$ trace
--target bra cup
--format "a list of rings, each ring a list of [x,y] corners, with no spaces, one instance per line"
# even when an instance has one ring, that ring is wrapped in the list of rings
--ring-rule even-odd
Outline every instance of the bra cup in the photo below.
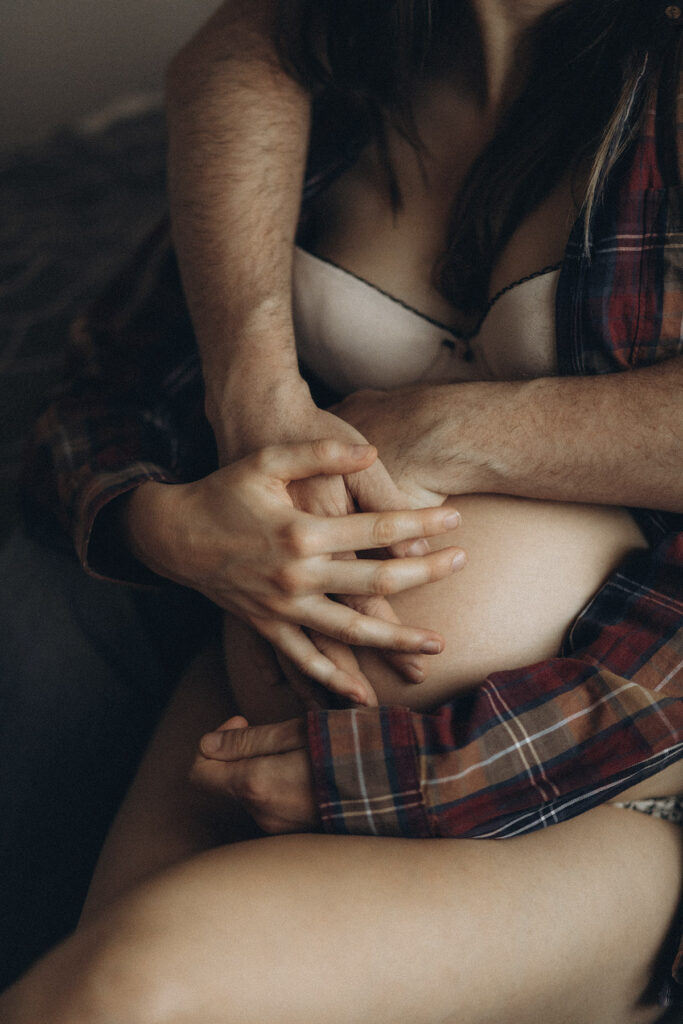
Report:
[[[537,376],[555,372],[554,299],[558,274],[544,274],[509,290],[490,308],[478,335],[468,344],[455,332],[407,306],[347,271],[296,247],[293,265],[293,317],[298,356],[312,373],[340,395],[368,388],[389,390],[416,384]],[[528,298],[519,303],[519,295],[528,290]],[[522,352],[515,344],[515,337],[521,340]]]
[[[476,338],[476,345],[480,352],[482,360],[488,367],[492,379],[507,380],[555,376],[558,370],[555,327],[555,303],[560,271],[556,270],[529,279],[505,292],[491,307]]]

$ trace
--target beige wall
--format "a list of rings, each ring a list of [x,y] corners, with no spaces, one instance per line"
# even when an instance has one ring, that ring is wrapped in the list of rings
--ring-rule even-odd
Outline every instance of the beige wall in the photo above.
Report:
[[[218,4],[220,0],[0,0],[0,148],[5,148],[40,138],[58,125],[91,112],[123,94],[161,90],[164,68],[170,56]]]

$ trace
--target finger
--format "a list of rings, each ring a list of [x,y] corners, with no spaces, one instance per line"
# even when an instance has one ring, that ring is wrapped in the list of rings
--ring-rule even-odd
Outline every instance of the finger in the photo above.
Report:
[[[388,650],[428,654],[440,654],[443,648],[443,638],[436,631],[399,624],[385,598],[366,598],[361,600],[381,601],[386,605],[387,617],[373,617],[356,611],[344,604],[316,595],[301,601],[297,609],[298,618],[302,625],[353,646],[370,647]],[[314,678],[328,685],[315,674]]]
[[[425,539],[415,539],[407,541],[401,542],[391,545],[389,549],[392,555],[397,558],[410,557],[420,557],[428,554],[431,550],[428,543]]]
[[[346,560],[333,559],[317,563],[309,568],[311,575],[311,590],[335,594],[374,595],[386,596],[443,579],[465,566],[465,552],[461,549],[450,546],[420,558],[412,558],[385,560],[362,559]]]
[[[299,718],[269,725],[217,731],[204,735],[200,741],[200,750],[205,757],[212,760],[235,761],[285,753],[306,747],[307,739],[305,719]]]
[[[321,710],[329,706],[329,691],[322,687],[317,683],[306,676],[287,658],[276,650],[275,652],[278,663],[285,678],[291,690],[299,699],[307,710]]]
[[[460,514],[452,508],[443,508],[394,511],[375,513],[360,513],[332,518],[314,518],[305,524],[307,536],[307,554],[337,553],[385,548],[402,541],[438,536],[456,528],[460,522]]]
[[[365,683],[368,699],[365,705],[373,707],[379,706],[374,688],[367,677],[361,670],[356,657],[351,648],[337,640],[312,630],[308,636],[321,653],[325,654],[337,667],[356,677],[362,678]]]
[[[408,683],[417,685],[423,682],[428,675],[429,667],[429,658],[425,655],[417,653],[406,653],[388,650],[383,650],[382,656]],[[377,597],[362,597],[347,594],[340,598],[345,605],[367,616],[376,617],[400,626],[400,620],[391,605],[385,598]]]
[[[243,716],[238,715],[233,716],[221,725],[216,731],[224,731],[244,728],[248,726],[248,720]]]
[[[258,631],[293,662],[301,672],[323,685],[326,689],[364,705],[372,698],[369,689],[362,676],[355,677],[344,670],[337,667],[332,660],[322,654],[299,626],[276,620],[252,618],[251,622]],[[321,603],[334,607],[334,603],[324,598]]]
[[[291,481],[287,486],[287,492],[292,503],[296,509],[313,515],[327,518],[347,515],[355,511],[353,501],[345,486],[345,479],[342,475],[328,476],[307,477],[306,479]]]
[[[353,476],[347,477],[347,485],[359,508],[365,511],[376,512],[388,510],[400,510],[406,508],[406,501],[411,508],[410,498],[398,488],[383,463],[379,460],[366,471]]]
[[[373,446],[366,444],[351,444],[331,439],[321,439],[286,445],[275,445],[264,448],[253,457],[257,464],[257,468],[264,474],[285,482],[321,475],[344,475],[357,472],[367,467],[376,459],[377,451]]]
[[[368,469],[351,477],[347,477],[347,485],[359,508],[368,512],[378,512],[411,508],[422,508],[427,504],[440,507],[443,501],[436,498],[430,502],[412,497],[398,487],[382,462],[379,458]],[[420,556],[428,553],[428,547],[422,539],[410,539],[391,543],[391,552],[395,557]],[[422,534],[416,534],[416,538],[420,538]]]
[[[379,618],[384,621],[393,623],[400,628],[401,624],[391,605],[384,597],[378,596],[367,597],[355,594],[338,595],[346,606],[366,616]],[[423,682],[426,676],[426,657],[423,655],[384,651],[384,657],[409,683],[416,684]],[[355,562],[356,556],[352,553],[340,553],[332,557],[334,561],[340,561]],[[349,645],[344,645],[345,649],[349,651],[357,662]],[[309,632],[312,637],[316,635],[313,630]]]

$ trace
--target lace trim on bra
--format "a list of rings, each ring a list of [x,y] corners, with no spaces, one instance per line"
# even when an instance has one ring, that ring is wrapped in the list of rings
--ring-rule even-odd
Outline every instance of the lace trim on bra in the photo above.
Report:
[[[520,286],[532,280],[561,269],[564,259],[522,277],[501,288],[488,302],[475,327],[468,332],[442,322],[435,318],[419,310],[377,285],[328,258],[320,256],[307,250],[302,250],[321,262],[326,264],[354,279],[432,325],[448,332],[461,341],[468,342],[474,339],[480,332],[486,319],[493,308],[503,296]]]

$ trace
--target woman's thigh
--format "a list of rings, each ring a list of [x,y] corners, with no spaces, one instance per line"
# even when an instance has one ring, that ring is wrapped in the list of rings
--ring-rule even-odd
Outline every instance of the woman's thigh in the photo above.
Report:
[[[81,920],[86,920],[128,889],[155,873],[202,851],[225,842],[233,835],[240,838],[257,832],[239,808],[226,805],[217,812],[190,783],[189,776],[201,736],[235,713],[219,648],[215,646],[204,651],[188,668],[170,701],[146,751],[135,778],[119,810],[102,849],[90,886]]]
[[[103,846],[89,889],[81,920],[85,921],[125,891],[156,872],[212,847],[262,834],[240,807],[226,802],[220,807],[190,783],[190,772],[202,735],[218,726],[237,711],[248,714],[252,723],[282,720],[301,714],[304,708],[285,683],[271,647],[247,626],[227,615],[225,640],[239,685],[234,688],[243,699],[236,702],[226,672],[224,656],[217,643],[205,649],[186,670],[152,738],[134,780],[120,808]]]
[[[374,1024],[644,1024],[658,1019],[658,1008],[641,1002],[676,907],[681,881],[681,836],[674,827],[628,811],[604,807],[539,833],[500,842],[465,840],[405,840],[315,836],[267,838],[213,850],[192,859],[144,884],[75,937],[16,991],[6,1006],[9,1024],[25,1024],[19,1008],[41,1009],[43,995],[64,1010],[55,1021],[142,1024]]]

